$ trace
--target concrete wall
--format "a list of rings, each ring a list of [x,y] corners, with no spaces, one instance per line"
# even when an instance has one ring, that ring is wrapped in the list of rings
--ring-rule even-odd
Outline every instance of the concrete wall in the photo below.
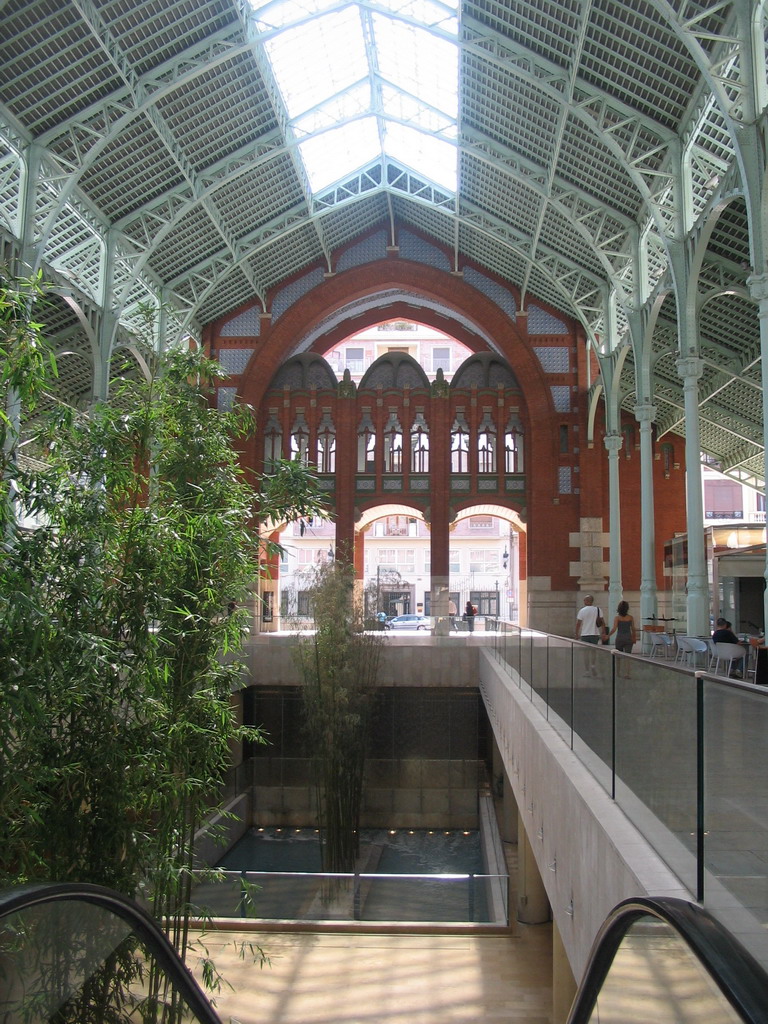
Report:
[[[687,891],[603,789],[510,678],[506,667],[497,662],[492,653],[480,650],[478,670],[480,684],[499,751],[545,887],[555,921],[575,977],[581,978],[594,938],[611,908],[625,898],[649,895],[691,898]]]
[[[382,687],[395,686],[419,686],[464,687],[476,685],[478,646],[489,643],[488,637],[481,634],[472,637],[466,636],[439,637],[427,633],[423,636],[397,636],[393,632],[384,639],[377,685]],[[293,635],[270,636],[256,633],[249,641],[246,647],[247,678],[261,686],[298,685],[300,681],[292,652],[297,642]]]

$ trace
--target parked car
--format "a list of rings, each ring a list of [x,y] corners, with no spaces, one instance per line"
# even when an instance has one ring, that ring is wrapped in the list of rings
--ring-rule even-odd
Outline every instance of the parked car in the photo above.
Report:
[[[427,617],[417,614],[405,614],[390,618],[386,624],[389,629],[409,629],[426,630],[430,628],[430,621]]]

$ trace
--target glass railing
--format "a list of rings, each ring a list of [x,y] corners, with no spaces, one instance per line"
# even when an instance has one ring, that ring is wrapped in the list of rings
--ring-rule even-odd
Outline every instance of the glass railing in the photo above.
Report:
[[[434,924],[484,924],[505,927],[509,924],[508,875],[450,874],[421,874],[289,872],[220,871],[195,887],[193,901],[201,916],[207,918],[252,918],[258,920],[415,923]]]
[[[768,689],[693,671],[664,659],[624,655],[607,646],[595,646],[502,623],[493,635],[495,656],[509,668],[509,683],[519,689],[545,717],[694,896],[717,911],[744,909],[766,930],[768,922],[768,773],[765,769],[768,738]],[[503,703],[498,693],[488,695],[496,707]]]
[[[220,1020],[157,924],[137,905],[99,886],[70,884],[22,887],[0,893],[0,1022],[55,1022],[59,1024],[97,1024],[141,1021],[145,1024],[220,1024]]]

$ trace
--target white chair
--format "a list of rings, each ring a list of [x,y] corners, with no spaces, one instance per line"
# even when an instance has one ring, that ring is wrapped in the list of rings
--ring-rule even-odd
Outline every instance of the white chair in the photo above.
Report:
[[[675,662],[686,662],[691,652],[691,645],[692,638],[678,634],[675,638],[677,651],[676,651]]]
[[[718,660],[714,640],[710,639],[707,641],[709,658],[708,663],[708,670],[713,671]]]
[[[738,644],[723,642],[713,643],[715,663],[714,670],[715,674],[720,674],[730,675],[731,667],[734,662],[742,662],[742,674],[744,673],[745,661],[747,654],[747,650]],[[725,663],[725,672],[721,674],[718,670],[721,662]],[[713,667],[710,662],[710,669]]]
[[[660,633],[654,632],[649,634],[651,641],[651,648],[650,657],[653,658],[658,654],[662,657],[667,658],[672,647],[673,642],[671,636],[665,633]]]
[[[702,654],[706,656],[708,652],[708,642],[702,639],[688,637],[689,646],[690,662],[694,670],[697,666],[698,655]]]

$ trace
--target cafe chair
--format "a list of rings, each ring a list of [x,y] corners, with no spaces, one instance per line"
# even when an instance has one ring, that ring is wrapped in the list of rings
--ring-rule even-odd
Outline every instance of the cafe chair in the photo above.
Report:
[[[706,659],[709,649],[707,641],[699,638],[688,638],[690,657],[690,663],[694,669],[697,667],[698,655],[702,654],[705,656],[704,661],[706,665]]]
[[[676,652],[675,661],[680,663],[687,662],[691,651],[690,643],[692,638],[682,635],[677,635],[675,638],[677,650]]]
[[[715,674],[720,674],[730,675],[731,671],[731,666],[735,663],[741,663],[742,674],[745,674],[746,660],[748,652],[746,648],[738,644],[723,642],[718,643],[713,643],[715,659],[714,670]],[[725,672],[721,673],[718,671],[721,661],[725,666]],[[710,663],[710,671],[713,667]]]
[[[662,657],[667,658],[671,649],[673,644],[672,637],[665,633],[659,633],[655,632],[648,634],[651,642],[651,648],[650,657],[653,658],[658,654]]]

